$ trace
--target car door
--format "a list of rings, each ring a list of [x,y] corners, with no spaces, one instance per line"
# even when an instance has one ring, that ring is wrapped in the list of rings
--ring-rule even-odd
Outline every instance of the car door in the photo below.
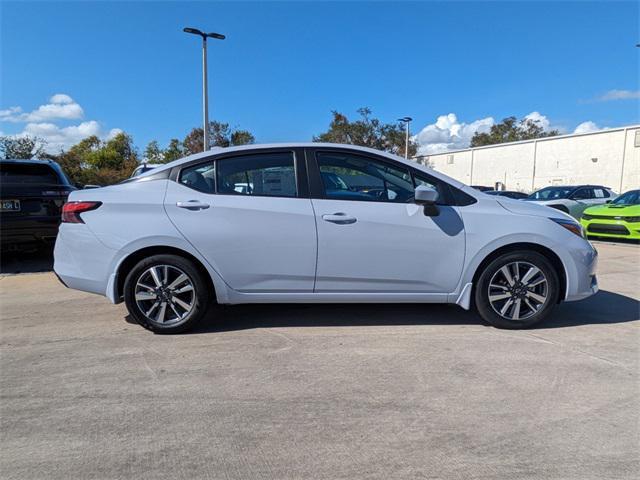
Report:
[[[569,213],[575,218],[579,219],[586,208],[599,203],[596,197],[595,189],[591,187],[580,187],[572,194],[570,199],[573,201],[569,207]],[[602,193],[602,189],[599,189],[603,200],[601,203],[604,203],[604,194]]]
[[[318,254],[315,292],[348,292],[431,293],[446,294],[453,291],[458,283],[464,262],[465,246],[463,223],[456,207],[446,205],[446,184],[424,174],[422,180],[415,178],[407,167],[400,163],[366,154],[357,154],[336,150],[310,149],[308,153],[308,167],[318,234]],[[434,217],[426,216],[422,207],[412,203],[414,184],[419,182],[435,187],[441,194],[440,214]]]
[[[218,156],[214,159],[184,167],[174,176],[176,181],[169,183],[165,199],[166,212],[179,231],[209,262],[218,272],[229,286],[238,291],[247,293],[290,292],[311,292],[314,284],[317,240],[315,221],[311,202],[306,191],[306,174],[299,175],[299,158],[303,151],[285,150]]]

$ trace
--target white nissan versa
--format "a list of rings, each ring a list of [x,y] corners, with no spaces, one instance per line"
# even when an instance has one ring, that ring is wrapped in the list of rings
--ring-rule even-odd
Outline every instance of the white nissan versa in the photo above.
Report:
[[[63,209],[62,222],[55,247],[55,272],[67,287],[107,296],[114,304],[124,300],[131,315],[143,326],[157,333],[176,333],[192,328],[213,304],[311,302],[397,302],[452,303],[469,310],[473,305],[483,319],[500,328],[525,328],[544,319],[558,302],[584,299],[598,291],[595,271],[597,254],[574,219],[560,211],[532,203],[486,195],[444,175],[396,156],[367,148],[307,142],[303,144],[255,145],[214,150],[178,160],[111,187],[73,191]]]

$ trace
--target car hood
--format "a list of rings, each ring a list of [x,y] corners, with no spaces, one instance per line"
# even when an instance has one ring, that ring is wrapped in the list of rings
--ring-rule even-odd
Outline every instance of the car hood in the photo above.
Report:
[[[528,199],[524,199],[523,198],[524,202],[542,205],[557,204],[559,204],[557,203],[567,199],[557,198],[559,199],[541,200]]]
[[[604,204],[602,205],[594,206],[586,209],[584,212],[585,214],[606,216],[640,216],[640,205],[624,205]]]
[[[563,218],[565,217],[574,221],[573,217],[557,209],[545,206],[544,203],[536,201],[525,201],[501,197],[495,199],[502,207],[511,212],[522,215],[527,215],[551,218]]]

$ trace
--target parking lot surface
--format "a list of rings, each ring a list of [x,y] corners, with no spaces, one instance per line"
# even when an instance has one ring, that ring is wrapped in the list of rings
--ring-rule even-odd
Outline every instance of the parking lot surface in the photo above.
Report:
[[[533,330],[505,331],[482,325],[475,315],[455,307],[424,305],[288,305],[227,307],[221,320],[213,317],[195,333],[178,336],[158,336],[130,323],[123,305],[113,306],[104,298],[63,288],[51,272],[0,276],[1,337],[0,378],[1,423],[0,476],[6,479],[132,478],[141,479],[449,478],[462,479],[636,479],[640,470],[640,246],[598,243],[600,294],[585,301],[560,305],[550,321]]]

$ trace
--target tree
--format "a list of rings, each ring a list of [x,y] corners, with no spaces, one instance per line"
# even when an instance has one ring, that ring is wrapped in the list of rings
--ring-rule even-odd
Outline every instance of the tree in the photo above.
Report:
[[[184,157],[186,154],[183,145],[179,140],[174,138],[170,140],[168,147],[164,150],[162,163],[167,163],[180,158]]]
[[[89,136],[56,157],[56,159],[73,182],[82,185],[87,184],[108,185],[119,182],[129,177],[138,164],[137,153],[131,137],[123,132],[106,141],[102,141],[96,136]]]
[[[254,143],[255,138],[249,131],[233,129],[226,123],[215,121],[209,122],[209,142],[211,147],[215,146],[222,147],[250,144]],[[186,155],[202,152],[204,143],[203,128],[193,128],[183,141],[184,150]]]
[[[0,137],[0,150],[1,158],[6,159],[30,159],[39,157],[43,155],[46,142],[42,139],[38,137],[26,135],[27,136],[4,136]]]
[[[154,141],[149,142],[146,147],[144,153],[144,159],[149,162],[154,163],[164,163],[164,153],[156,140],[152,140]]]
[[[371,110],[367,107],[356,110],[361,118],[352,122],[343,114],[337,111],[332,112],[333,118],[327,131],[313,138],[313,142],[323,142],[359,145],[385,151],[399,155],[405,155],[406,133],[401,123],[383,123],[379,119],[371,117]],[[417,143],[409,138],[409,156],[414,157],[417,151]]]
[[[491,126],[489,133],[484,133],[476,132],[471,139],[470,146],[473,147],[525,140],[554,136],[559,134],[558,130],[552,130],[546,131],[542,125],[532,119],[524,118],[519,121],[513,116],[504,119],[499,123]]]

